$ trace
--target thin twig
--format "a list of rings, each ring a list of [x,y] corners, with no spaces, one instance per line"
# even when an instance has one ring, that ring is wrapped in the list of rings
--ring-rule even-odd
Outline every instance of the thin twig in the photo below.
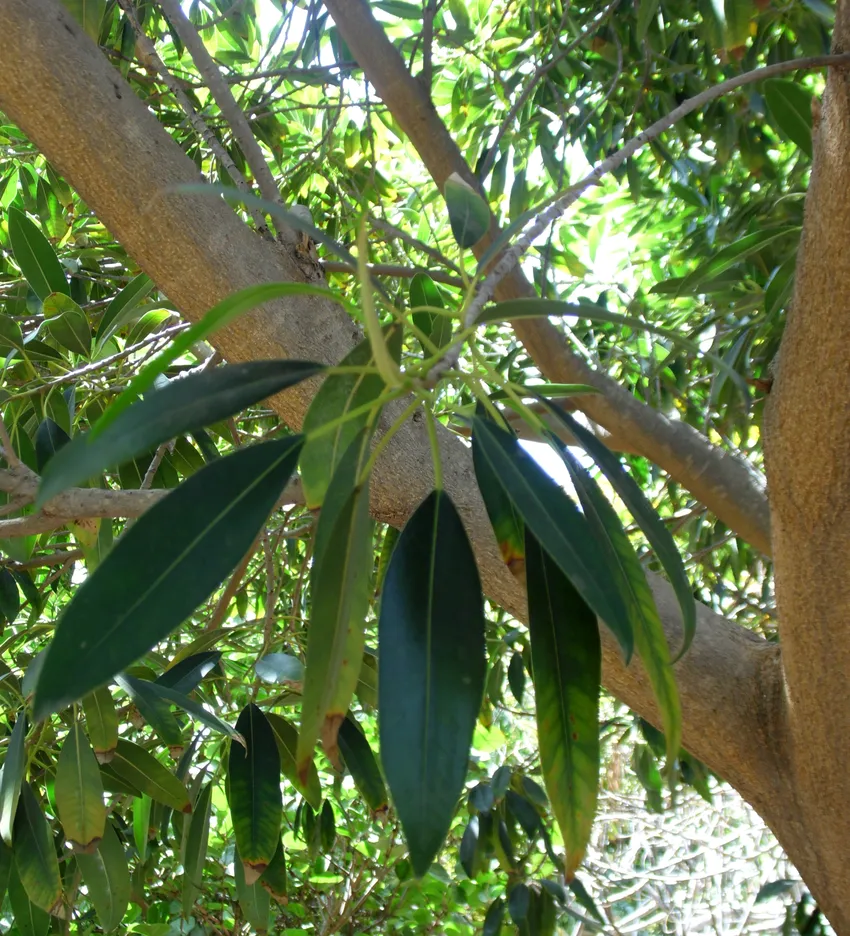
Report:
[[[850,64],[850,52],[836,55],[815,56],[777,63],[759,68],[734,77],[711,87],[690,98],[623,145],[619,150],[600,162],[580,181],[566,190],[552,205],[537,216],[532,224],[503,255],[492,271],[485,279],[466,311],[465,327],[471,327],[503,278],[512,270],[538,237],[591,187],[599,182],[602,177],[623,165],[628,158],[684,117],[708,103],[740,87],[778,75],[799,70],[811,70],[827,66],[837,67]]]
[[[401,265],[379,264],[367,264],[370,274],[380,276],[387,276],[401,278],[411,278],[420,273],[428,275],[432,280],[461,289],[464,285],[461,279],[442,272],[418,267],[410,267]],[[320,265],[326,273],[357,273],[356,267],[347,263],[334,261],[320,261]]]

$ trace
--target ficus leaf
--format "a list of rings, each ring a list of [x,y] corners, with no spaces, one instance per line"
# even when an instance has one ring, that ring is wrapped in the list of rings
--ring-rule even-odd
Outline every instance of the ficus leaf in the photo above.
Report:
[[[483,603],[478,572],[467,536],[457,511],[445,491],[434,491],[422,502],[404,528],[393,553],[384,583],[379,618],[379,719],[381,756],[387,780],[409,847],[414,872],[420,877],[427,871],[443,843],[464,784],[472,736],[483,695],[486,668]]]

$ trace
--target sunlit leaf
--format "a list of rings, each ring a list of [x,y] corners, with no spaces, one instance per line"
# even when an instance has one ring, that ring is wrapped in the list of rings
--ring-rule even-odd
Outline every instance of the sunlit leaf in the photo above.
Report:
[[[298,733],[296,727],[281,716],[269,711],[266,717],[273,731],[281,762],[281,769],[284,775],[304,796],[307,802],[315,809],[319,808],[322,796],[320,780],[315,763],[310,762],[304,784],[300,779],[296,765],[296,754],[298,743]]]
[[[9,238],[16,262],[36,296],[43,301],[52,293],[56,292],[71,296],[64,270],[54,250],[45,236],[19,209],[12,207],[9,210]]]
[[[491,218],[489,207],[484,199],[464,180],[456,172],[445,181],[443,189],[449,216],[452,232],[456,241],[461,247],[468,248],[479,242],[489,230]]]
[[[265,890],[276,900],[280,902],[286,902],[288,886],[288,877],[286,859],[281,839],[279,839],[276,851],[271,861],[260,878],[260,882]]]
[[[419,877],[427,871],[445,839],[465,779],[472,736],[483,694],[486,667],[483,604],[477,567],[464,527],[448,495],[436,490],[423,501],[408,522],[394,550],[384,584],[379,619],[379,709],[380,747],[384,771],[409,847],[412,867]]]
[[[80,588],[60,619],[41,671],[33,705],[39,719],[93,690],[137,659],[182,622],[236,566],[251,545],[295,467],[301,439],[297,436],[246,447],[203,468],[153,507],[134,524]]]
[[[414,325],[427,336],[438,350],[450,342],[452,331],[452,320],[450,316],[428,311],[428,307],[439,309],[445,308],[442,294],[436,284],[427,273],[417,273],[412,277],[409,289],[409,303],[413,313],[412,317]]]
[[[95,757],[100,764],[108,763],[112,758],[118,739],[119,720],[111,693],[105,685],[83,697],[82,704],[86,722],[86,726]]]
[[[104,312],[99,324],[96,336],[97,345],[101,346],[117,331],[125,324],[132,320],[131,316],[135,313],[139,303],[151,292],[154,287],[152,280],[144,273],[140,273],[129,282],[112,300]]]
[[[796,81],[776,78],[764,82],[764,96],[777,125],[784,134],[811,158],[812,154],[812,95],[803,85]]]

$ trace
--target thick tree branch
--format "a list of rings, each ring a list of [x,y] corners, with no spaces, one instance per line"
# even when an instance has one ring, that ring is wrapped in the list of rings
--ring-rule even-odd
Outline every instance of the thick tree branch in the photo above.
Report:
[[[253,234],[221,200],[162,195],[180,184],[198,181],[197,169],[57,0],[6,0],[0,6],[0,71],[0,105],[57,167],[186,318],[196,320],[215,303],[251,283],[303,279],[295,262],[284,249]],[[775,825],[792,809],[781,761],[774,756],[773,742],[781,742],[781,728],[771,720],[779,683],[775,648],[703,608],[697,641],[677,669],[683,701],[685,745],[730,781]],[[216,348],[229,360],[282,356],[338,362],[361,336],[347,315],[332,304],[310,297],[291,297],[267,305],[215,335]],[[524,617],[524,595],[502,563],[476,486],[468,448],[456,437],[443,430],[439,434],[444,483],[463,516],[473,544],[487,595],[520,618]],[[380,520],[400,526],[433,486],[428,436],[416,415],[401,428],[376,464],[371,507]],[[653,718],[652,692],[637,666],[625,670],[611,641],[606,639],[605,672],[606,685],[639,711]],[[316,383],[297,386],[271,401],[277,411],[293,428],[300,425]],[[679,615],[666,583],[652,576],[665,623],[674,641],[680,638]]]
[[[789,705],[789,720],[801,817],[809,826],[818,876],[836,897],[823,907],[838,932],[850,932],[850,907],[845,896],[850,883],[848,798],[850,793],[850,706],[846,701],[850,659],[850,370],[846,335],[850,294],[850,81],[846,72],[830,70],[821,109],[814,110],[814,162],[805,211],[804,231],[797,260],[795,289],[766,411],[765,449],[774,529],[776,595]],[[845,2],[838,7],[833,51],[850,51],[850,6]]]
[[[589,383],[602,393],[581,398],[580,408],[615,437],[618,449],[642,453],[659,465],[736,532],[766,554],[770,553],[769,513],[761,477],[743,461],[713,445],[700,433],[683,422],[671,420],[644,404],[602,372],[592,369],[568,348],[562,334],[548,320],[522,320],[514,323],[515,331],[546,378],[554,382]],[[374,17],[366,0],[326,0],[326,5],[359,64],[415,148],[439,187],[455,171],[478,189],[478,183],[421,85],[409,74],[401,58]],[[509,299],[535,295],[533,288],[515,266],[498,285],[497,299]],[[474,248],[481,255],[491,241],[487,238]],[[494,220],[491,235],[498,233]]]

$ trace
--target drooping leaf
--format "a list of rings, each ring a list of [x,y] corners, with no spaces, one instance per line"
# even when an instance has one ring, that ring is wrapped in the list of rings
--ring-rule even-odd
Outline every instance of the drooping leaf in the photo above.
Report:
[[[268,930],[270,913],[270,896],[267,890],[263,887],[259,875],[254,876],[252,882],[248,883],[249,869],[242,860],[241,856],[237,853],[234,857],[234,867],[237,897],[245,919],[253,929],[260,933],[264,933]]]
[[[153,825],[151,818],[153,802],[150,796],[144,793],[141,797],[133,799],[132,820],[134,842],[140,859],[143,865],[147,860],[149,849],[149,842],[152,836]]]
[[[508,668],[508,683],[517,702],[521,705],[523,699],[525,684],[525,673],[522,656],[521,652],[515,652],[512,656]]]
[[[101,433],[79,435],[49,462],[43,473],[37,506],[68,487],[83,482],[109,468],[119,465],[155,448],[161,443],[227,418],[260,401],[320,372],[323,366],[308,362],[284,360],[270,360],[228,365],[194,374],[151,392],[141,401],[128,408]]]
[[[26,766],[25,743],[27,728],[27,722],[25,714],[22,710],[18,715],[12,731],[0,779],[0,837],[6,845],[12,846],[13,826],[18,805],[21,786]]]
[[[0,839],[0,904],[1,904],[9,886],[10,880],[10,876],[13,866],[13,850]]]
[[[387,808],[387,791],[377,761],[365,736],[350,712],[341,724],[338,736],[340,751],[357,789],[365,802],[373,812],[379,812]]]
[[[108,687],[104,686],[83,697],[82,704],[86,722],[86,726],[95,757],[100,764],[108,763],[112,759],[118,740],[118,734],[119,722],[113,699]]]
[[[414,872],[420,877],[427,871],[444,841],[465,780],[472,735],[482,701],[486,668],[483,603],[477,567],[464,527],[448,495],[436,490],[423,501],[408,522],[394,550],[384,584],[379,619],[379,711],[380,745],[384,771],[409,847]]]
[[[445,309],[442,294],[436,284],[428,274],[418,273],[412,277],[409,289],[409,303],[413,313],[412,317],[415,326],[427,337],[438,350],[446,346],[452,338],[452,320],[450,316],[429,311],[428,308]]]
[[[9,896],[15,924],[22,936],[46,936],[50,928],[50,915],[31,901],[21,881],[13,862],[10,874],[9,883]]]
[[[102,772],[113,772],[156,802],[160,802],[179,812],[187,813],[191,812],[191,805],[187,791],[183,783],[158,760],[143,748],[127,740],[119,739],[112,761],[105,767],[101,768]]]
[[[202,882],[202,874],[206,855],[210,825],[212,794],[212,781],[203,786],[194,806],[193,812],[188,821],[188,828],[182,853],[182,862],[184,870],[182,893],[182,904],[184,916],[188,917],[200,891]]]
[[[296,728],[282,716],[269,712],[266,717],[273,731],[281,762],[281,769],[284,775],[304,796],[306,800],[314,809],[318,809],[321,803],[321,785],[315,762],[309,765],[305,782],[301,782],[296,765],[296,754],[298,743],[298,733]]]
[[[334,812],[330,800],[326,799],[323,804],[320,816],[320,835],[322,850],[329,853],[332,849],[336,838],[336,828]]]
[[[489,207],[484,199],[457,173],[453,173],[445,182],[443,190],[453,235],[458,245],[464,248],[470,248],[480,241],[489,230],[491,219]]]
[[[282,842],[280,838],[273,858],[261,876],[260,882],[265,889],[274,899],[280,902],[286,902],[288,883],[288,878],[285,854]]]
[[[103,789],[98,764],[80,721],[75,720],[71,726],[63,744],[57,764],[55,786],[55,801],[66,838],[71,842],[76,852],[93,853],[102,835],[106,819],[106,810],[103,799]]]
[[[505,906],[504,902],[501,898],[497,898],[491,904],[486,913],[482,931],[482,936],[500,936],[501,932]]]
[[[11,207],[8,213],[9,237],[16,263],[35,294],[43,302],[51,293],[58,292],[70,297],[70,291],[64,270],[54,250],[45,236],[18,208]]]
[[[36,718],[42,718],[92,690],[135,661],[182,622],[223,580],[245,555],[293,471],[302,440],[297,436],[247,447],[207,465],[153,507],[136,522],[80,588],[60,619],[41,671],[33,702]]]
[[[102,838],[93,854],[77,854],[77,861],[90,899],[94,907],[103,930],[107,932],[117,927],[121,922],[129,904],[131,889],[130,876],[124,848],[111,822],[107,821]]]
[[[632,477],[623,468],[618,458],[588,430],[560,407],[550,404],[549,408],[567,428],[599,467],[641,528],[657,558],[661,563],[671,583],[681,608],[683,621],[683,645],[676,658],[680,658],[690,645],[696,628],[696,604],[681,556],[666,524],[662,521]]]
[[[558,446],[580,498],[583,510],[590,525],[604,545],[609,559],[609,568],[623,598],[632,627],[635,643],[652,686],[661,714],[666,736],[668,757],[671,763],[678,753],[681,742],[681,705],[671,662],[668,643],[653,595],[638,557],[615,511],[588,473],[564,447]]]
[[[316,509],[322,505],[331,479],[342,457],[356,436],[366,428],[373,425],[380,411],[377,406],[337,424],[333,430],[310,436],[315,430],[377,400],[385,388],[384,380],[376,373],[341,373],[328,375],[308,408],[302,427],[303,433],[307,436],[299,462],[307,508]],[[372,349],[368,338],[360,342],[340,363],[340,367],[374,367]],[[403,329],[397,325],[384,329],[384,336],[391,356],[396,363],[400,360]]]
[[[599,764],[598,713],[601,672],[601,647],[596,616],[559,568],[530,534],[526,534],[526,571],[537,724],[541,763],[547,791],[565,844],[565,874],[570,878],[582,860],[587,845],[596,808]]]
[[[476,480],[490,520],[503,560],[514,575],[521,577],[524,569],[524,527],[522,519],[500,481],[491,464],[484,456],[480,446],[473,446],[473,458]],[[475,412],[484,419],[484,408],[479,404]]]
[[[479,447],[480,455],[500,482],[530,531],[570,580],[587,603],[606,623],[619,642],[627,662],[631,655],[633,644],[632,626],[619,592],[611,587],[607,558],[592,533],[586,520],[566,494],[518,443],[514,436],[489,421],[473,417],[473,449]]]
[[[803,85],[796,81],[776,78],[764,82],[764,96],[773,117],[783,134],[793,142],[811,158],[812,154],[812,95]]]
[[[48,823],[39,802],[28,783],[24,782],[21,787],[21,793],[14,823],[14,856],[17,873],[29,898],[36,906],[49,913],[56,913],[61,910],[62,887],[57,857]]]
[[[257,881],[274,856],[280,834],[282,803],[280,783],[281,765],[274,733],[264,713],[252,702],[242,710],[236,725],[237,730],[245,740],[245,746],[231,742],[228,765],[231,816],[240,857],[244,867],[245,881],[251,886]]]
[[[304,779],[317,738],[321,737],[323,748],[332,763],[338,764],[337,731],[347,712],[357,685],[364,648],[364,625],[371,597],[372,551],[372,523],[369,513],[369,484],[357,485],[360,466],[368,454],[368,435],[362,430],[353,440],[344,454],[327,490],[316,533],[311,578],[312,607],[307,650],[307,665],[302,693],[302,710],[296,757],[298,772]]]

